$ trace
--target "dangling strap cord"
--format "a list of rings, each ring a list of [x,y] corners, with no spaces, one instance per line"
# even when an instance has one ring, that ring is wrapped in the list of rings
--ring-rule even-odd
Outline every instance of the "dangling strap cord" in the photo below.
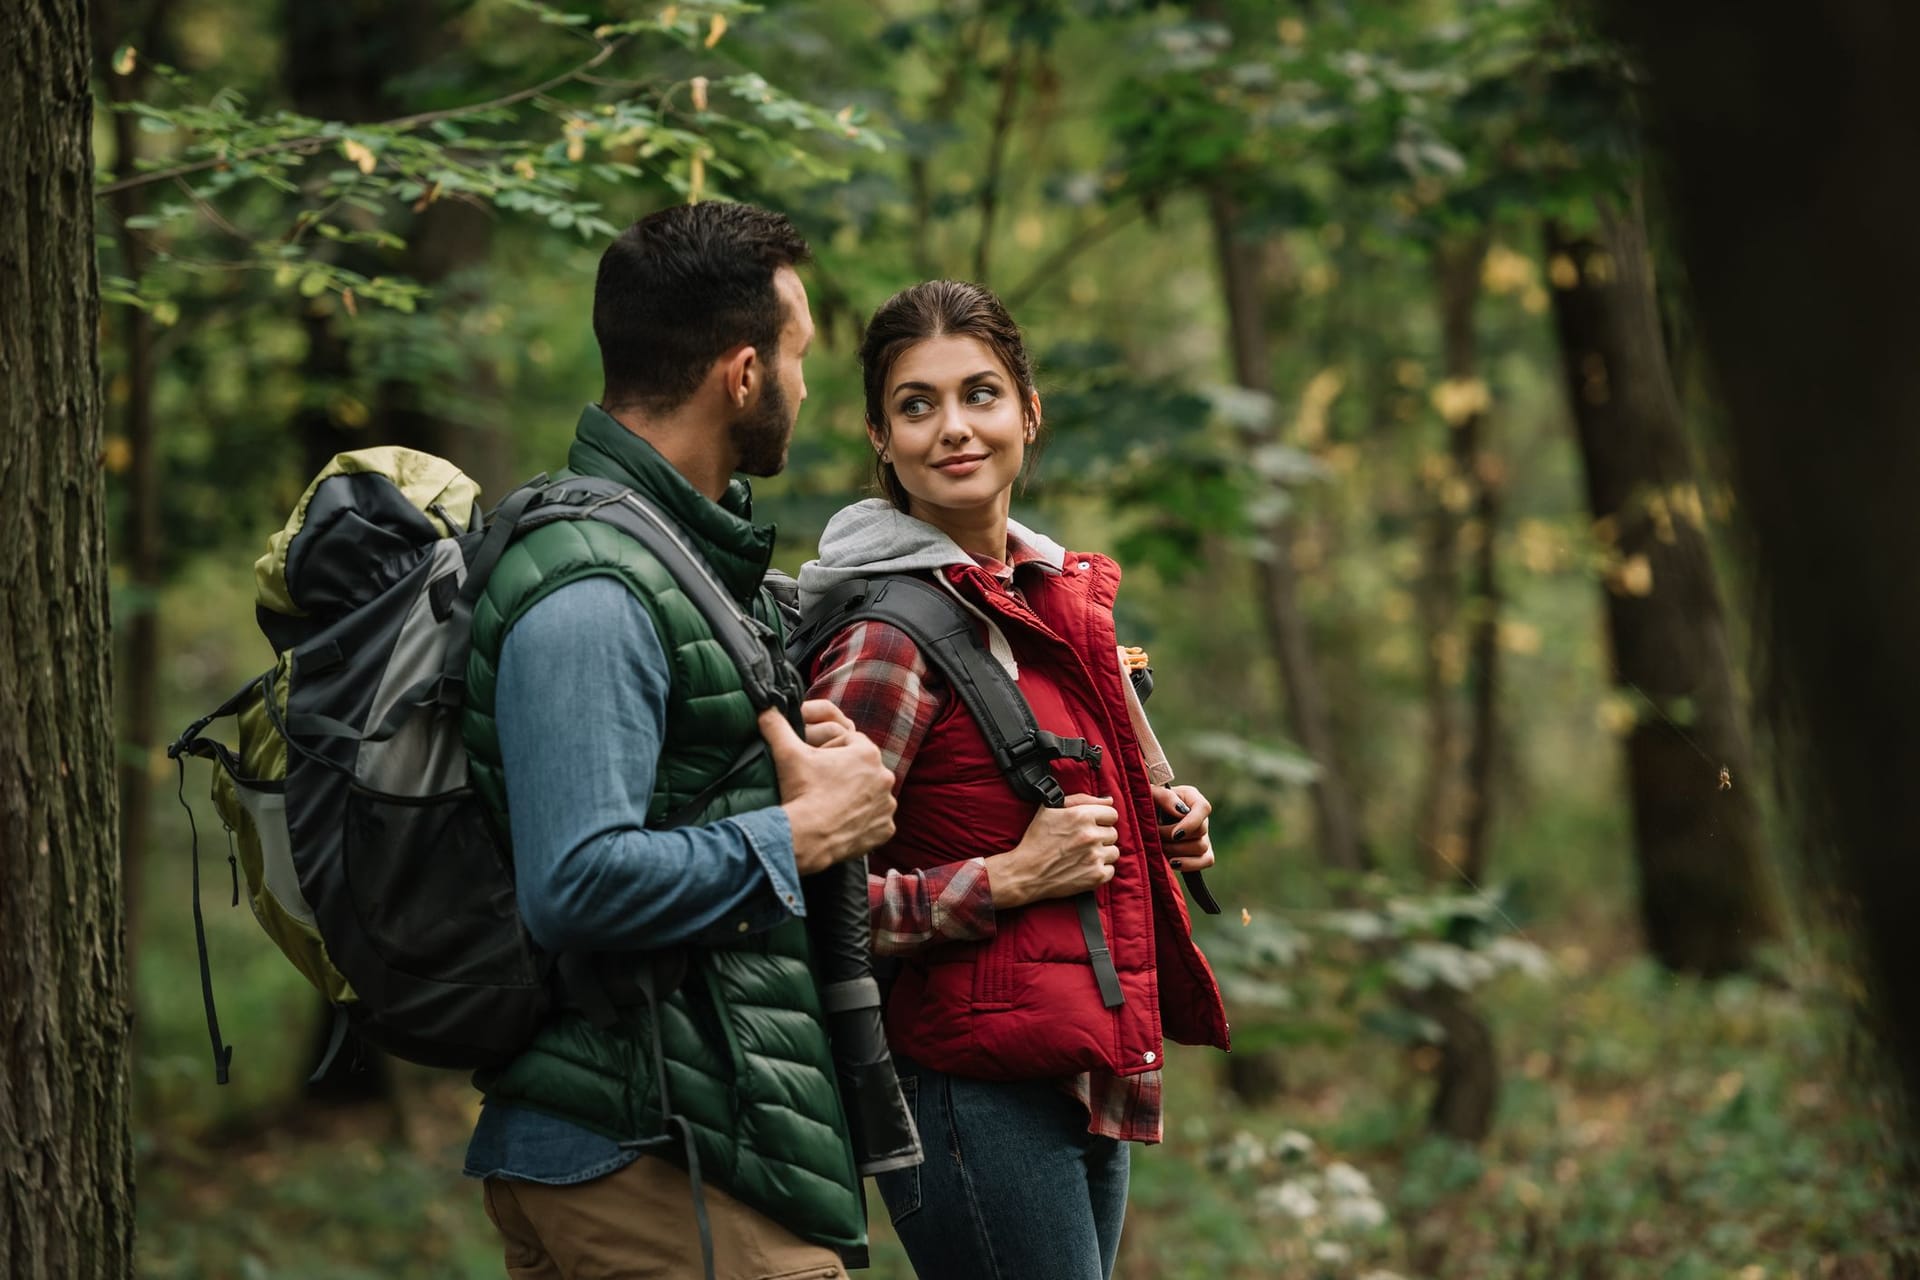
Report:
[[[192,853],[192,905],[202,989],[215,1068],[217,1084],[228,1084],[232,1047],[224,1042],[219,1027],[212,988],[209,959],[201,904],[197,830],[192,810],[184,796],[185,756],[181,754],[175,756],[179,771],[178,798],[189,819]]]
[[[642,964],[635,976],[635,984],[642,996],[648,1011],[660,1106],[665,1130],[677,1131],[686,1156],[696,1222],[701,1247],[705,1280],[716,1280],[712,1231],[706,1203],[695,1138],[690,1122],[673,1112],[667,1074],[655,969],[650,960]],[[620,1146],[643,1150],[672,1142],[674,1136],[669,1132],[656,1137],[622,1142]]]

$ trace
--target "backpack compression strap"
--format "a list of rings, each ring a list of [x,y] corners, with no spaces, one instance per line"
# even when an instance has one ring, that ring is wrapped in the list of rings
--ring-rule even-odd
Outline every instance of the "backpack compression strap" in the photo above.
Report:
[[[943,674],[981,729],[1001,771],[1018,795],[1050,808],[1063,807],[1066,795],[1048,767],[1054,759],[1074,759],[1101,767],[1101,749],[1081,738],[1064,738],[1040,729],[1026,700],[1008,674],[987,652],[970,613],[938,588],[907,575],[887,575],[844,583],[823,599],[812,622],[794,637],[792,649],[798,661],[808,660],[831,636],[857,620],[876,619],[896,626],[911,637],[932,666]],[[1093,892],[1074,895],[1081,927],[1104,1006],[1112,1008],[1125,1003]]]

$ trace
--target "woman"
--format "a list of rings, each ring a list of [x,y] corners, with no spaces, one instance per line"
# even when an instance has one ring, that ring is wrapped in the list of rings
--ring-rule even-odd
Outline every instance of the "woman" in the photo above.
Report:
[[[1016,678],[1042,729],[1098,745],[1095,759],[1053,764],[1068,803],[1047,809],[1022,800],[1001,775],[980,728],[903,631],[877,620],[850,625],[815,660],[808,697],[832,699],[879,746],[896,776],[896,838],[871,857],[875,949],[902,958],[886,1007],[889,1039],[928,1155],[924,1165],[876,1179],[921,1280],[1005,1277],[1102,1280],[1112,1272],[1125,1210],[1129,1143],[1161,1139],[1161,1038],[1227,1048],[1227,1028],[1216,981],[1195,945],[1175,872],[1212,864],[1205,797],[1173,782],[1123,670],[1111,610],[1120,571],[1108,558],[1067,550],[1009,519],[1010,497],[1041,427],[1041,408],[1021,334],[998,300],[983,287],[941,280],[902,291],[876,312],[862,346],[868,430],[884,495],[839,512],[800,579],[804,603],[852,577],[913,572],[951,592],[978,619],[992,654]],[[1102,998],[1073,898],[1094,891],[1123,1000],[1113,1008]]]

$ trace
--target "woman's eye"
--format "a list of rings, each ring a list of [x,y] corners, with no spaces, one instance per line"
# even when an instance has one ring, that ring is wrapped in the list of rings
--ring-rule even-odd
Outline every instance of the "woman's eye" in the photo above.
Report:
[[[923,397],[915,396],[900,404],[901,412],[909,416],[918,416],[927,412],[931,406],[929,401]]]
[[[973,389],[968,395],[966,402],[970,405],[983,405],[991,403],[998,397],[992,388],[982,386]]]

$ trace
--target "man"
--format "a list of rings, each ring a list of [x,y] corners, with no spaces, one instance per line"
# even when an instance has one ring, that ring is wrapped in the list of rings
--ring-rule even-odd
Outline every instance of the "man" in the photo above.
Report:
[[[805,740],[775,711],[756,717],[739,674],[666,570],[632,538],[596,522],[561,522],[532,531],[510,545],[477,608],[467,737],[478,779],[503,778],[520,913],[533,939],[552,954],[671,957],[672,994],[661,993],[659,1026],[672,1114],[684,1118],[698,1160],[717,1277],[844,1277],[836,1250],[864,1243],[864,1214],[809,958],[800,878],[880,845],[892,834],[891,777],[875,747],[826,702],[804,706]],[[805,385],[801,366],[814,330],[797,270],[809,249],[785,218],[751,206],[711,203],[667,209],[632,226],[608,248],[599,267],[593,318],[606,378],[602,402],[582,412],[568,470],[626,483],[656,507],[742,605],[777,627],[761,583],[773,546],[772,528],[750,524],[750,492],[733,474],[772,475],[781,470]],[[487,1097],[467,1155],[515,1278],[701,1275],[702,1245],[680,1150],[630,1145],[663,1132],[651,1015],[644,1001],[616,1002],[611,1017],[560,1012],[510,1065],[475,1077]],[[692,823],[669,831],[647,828],[706,796]],[[758,734],[769,750],[742,769],[734,767]]]

